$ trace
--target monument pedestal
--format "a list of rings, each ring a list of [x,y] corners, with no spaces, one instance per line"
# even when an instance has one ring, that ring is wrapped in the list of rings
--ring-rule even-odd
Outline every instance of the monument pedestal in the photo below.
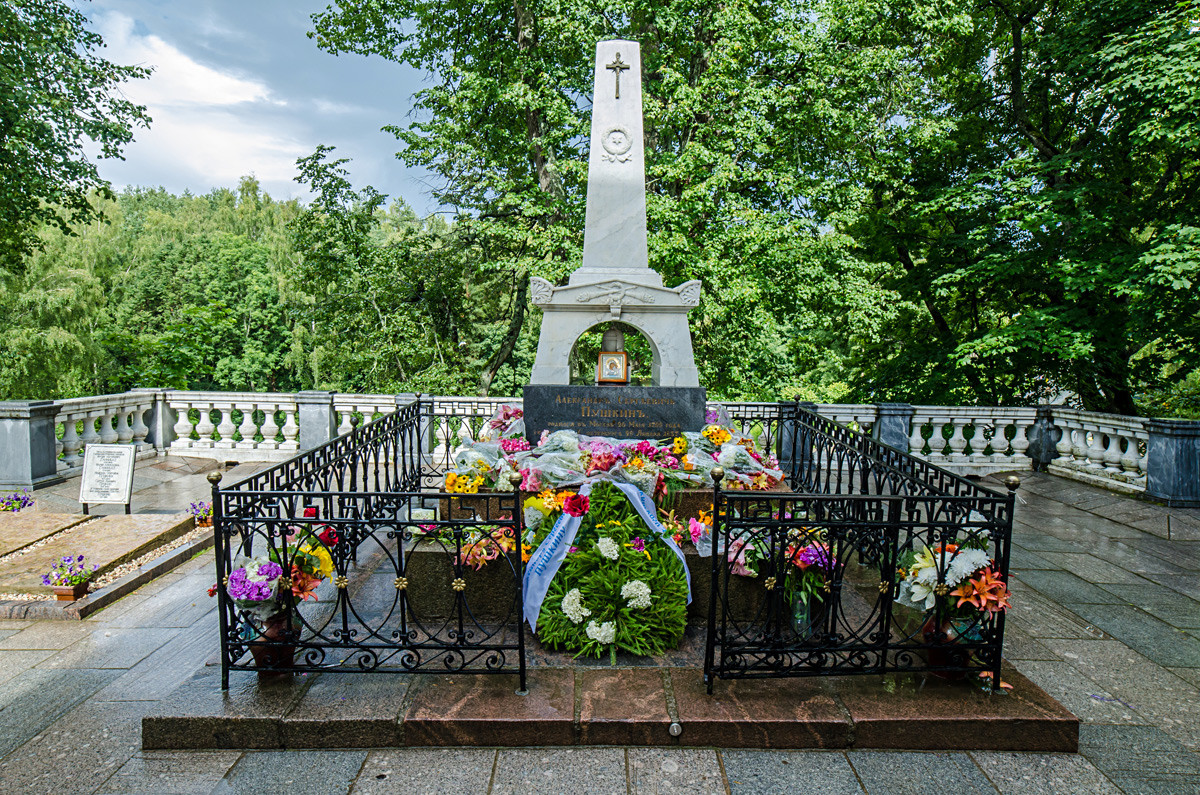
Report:
[[[529,385],[524,388],[523,404],[526,438],[535,445],[543,431],[572,430],[586,436],[605,436],[620,439],[660,439],[674,437],[685,431],[698,431],[703,427],[706,402],[706,390],[698,387],[574,386],[544,385]]]

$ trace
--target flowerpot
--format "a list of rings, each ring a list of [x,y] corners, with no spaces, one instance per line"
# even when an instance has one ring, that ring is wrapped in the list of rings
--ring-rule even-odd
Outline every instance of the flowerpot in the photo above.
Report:
[[[211,528],[213,524],[213,521],[211,517],[202,518],[198,517],[195,520],[195,524],[197,528]]]
[[[295,649],[293,643],[287,643],[288,625],[288,617],[286,613],[273,616],[265,621],[261,634],[261,640],[249,643],[249,650],[258,669],[290,669],[293,664]]]
[[[90,581],[86,581],[75,585],[57,586],[52,586],[53,591],[57,601],[75,601],[81,598],[87,594]]]
[[[930,666],[937,668],[941,667],[966,666],[970,657],[970,651],[959,646],[959,639],[962,634],[962,623],[954,620],[943,620],[939,626],[931,615],[923,625],[921,631],[925,643],[931,645],[927,652],[927,659]],[[966,671],[943,671],[930,671],[936,677],[951,681],[963,680],[967,675]]]

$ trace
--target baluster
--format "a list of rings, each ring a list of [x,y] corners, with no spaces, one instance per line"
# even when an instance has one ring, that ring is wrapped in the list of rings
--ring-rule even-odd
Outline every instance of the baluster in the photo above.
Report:
[[[93,411],[88,411],[83,418],[83,433],[81,439],[85,449],[87,445],[98,443],[102,441],[100,434],[96,430],[96,422],[98,418],[97,413]]]
[[[1108,435],[1108,444],[1103,454],[1104,468],[1105,472],[1116,476],[1122,472],[1121,465],[1121,460],[1122,456],[1121,449],[1122,436],[1117,432],[1113,432]]]
[[[1062,427],[1062,433],[1058,441],[1055,446],[1059,456],[1052,462],[1057,465],[1064,466],[1073,461],[1073,430],[1069,422],[1060,420]]]
[[[966,419],[953,419],[953,432],[948,442],[950,450],[949,460],[955,462],[964,462],[968,460],[964,452],[967,445],[967,440],[963,433],[965,427],[972,422]]]
[[[171,403],[171,407],[176,413],[177,419],[173,430],[176,438],[171,443],[171,449],[186,449],[192,446],[191,435],[195,427],[189,416],[192,403],[186,402]]]
[[[235,446],[239,449],[255,449],[257,445],[255,438],[258,428],[257,424],[254,419],[254,414],[256,407],[256,403],[237,403],[237,407],[243,412],[243,419],[237,429],[242,438]]]
[[[228,449],[233,448],[235,443],[233,438],[236,428],[232,420],[233,403],[223,406],[219,406],[215,409],[219,412],[219,421],[216,427],[218,438],[214,445],[215,448]]]
[[[1086,465],[1088,469],[1096,470],[1100,470],[1104,468],[1104,456],[1106,447],[1103,434],[1098,426],[1092,428],[1088,446],[1085,451],[1087,459]]]
[[[908,443],[909,449],[909,453],[915,457],[922,458],[926,458],[923,452],[924,442],[924,438],[922,434],[922,427],[924,423],[924,418],[917,416],[912,418]]]
[[[113,426],[116,413],[112,410],[102,410],[100,417],[99,433],[100,441],[105,444],[111,444],[116,443],[119,437],[118,432]]]
[[[352,414],[352,408],[344,408],[339,413],[340,422],[337,431],[337,435],[341,436],[351,432],[354,427],[351,420]]]
[[[199,435],[199,439],[193,441],[192,447],[205,448],[212,448],[215,446],[212,435],[216,428],[212,421],[211,414],[213,408],[211,403],[206,401],[201,403],[197,407],[199,411],[199,420],[195,427],[195,432]]]
[[[132,411],[127,409],[120,409],[115,412],[115,421],[118,443],[125,444],[131,442],[133,438],[132,417]]]
[[[1011,454],[1011,459],[1015,462],[1021,461],[1027,458],[1026,452],[1029,446],[1028,434],[1028,426],[1019,418],[1014,422],[1015,434],[1010,442]]]
[[[279,444],[276,438],[280,431],[280,427],[275,420],[275,414],[277,407],[273,404],[268,404],[262,407],[264,414],[264,419],[260,429],[263,439],[258,445],[259,449],[273,450],[278,448]]]
[[[930,448],[929,460],[934,463],[943,463],[948,459],[944,452],[947,446],[947,442],[943,430],[949,420],[937,417],[932,417],[930,421],[932,425],[932,433],[928,440]]]
[[[992,450],[990,460],[995,462],[1006,463],[1010,461],[1010,442],[1007,436],[1008,420],[1001,418],[995,418],[992,427],[992,435],[988,443]],[[981,460],[989,460],[989,457],[983,455],[985,448],[979,451]]]
[[[1138,439],[1132,435],[1125,436],[1126,448],[1120,459],[1119,463],[1122,470],[1137,475],[1139,466]]]
[[[459,420],[459,445],[471,444],[475,439],[469,423],[469,418],[464,417]]]
[[[1140,456],[1138,460],[1138,469],[1139,479],[1144,483],[1147,477],[1148,467],[1148,453],[1149,447],[1148,440],[1138,440],[1138,448]]]
[[[282,430],[284,441],[279,444],[279,449],[286,450],[298,450],[298,435],[299,429],[296,419],[297,408],[293,405],[282,409],[285,415],[285,421]]]
[[[134,445],[138,450],[146,449],[150,446],[145,442],[149,432],[149,427],[145,424],[144,415],[151,407],[148,405],[140,405],[135,407],[131,415],[131,421],[132,441]]]
[[[1086,466],[1088,445],[1088,433],[1086,428],[1081,424],[1073,424],[1072,429],[1073,433],[1071,454],[1075,463],[1077,463],[1082,466]]]
[[[68,467],[75,467],[81,465],[82,457],[79,452],[82,445],[76,426],[77,420],[74,415],[68,414],[64,420],[63,426],[62,449],[62,463]]]

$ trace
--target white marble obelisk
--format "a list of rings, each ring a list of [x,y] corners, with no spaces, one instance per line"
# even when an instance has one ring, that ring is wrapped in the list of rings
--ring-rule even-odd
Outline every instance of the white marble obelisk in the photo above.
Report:
[[[673,289],[664,288],[661,276],[648,266],[640,49],[636,42],[614,40],[597,43],[583,260],[563,288],[535,276],[530,283],[533,301],[544,313],[536,358],[531,376],[531,384],[569,384],[569,355],[579,336],[604,321],[619,320],[643,332],[653,349],[652,380],[656,386],[699,386],[686,313],[700,302],[700,281],[691,281]]]

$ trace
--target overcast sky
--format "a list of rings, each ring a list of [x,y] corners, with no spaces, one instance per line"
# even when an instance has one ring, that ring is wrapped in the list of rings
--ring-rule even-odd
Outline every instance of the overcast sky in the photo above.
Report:
[[[152,78],[125,84],[127,97],[146,106],[153,120],[149,130],[138,129],[122,160],[99,160],[100,173],[118,189],[128,185],[161,186],[173,192],[205,193],[215,187],[235,187],[241,175],[253,174],[274,198],[307,195],[295,181],[295,158],[310,154],[319,143],[337,146],[337,156],[351,158],[350,171],[356,188],[369,184],[392,197],[404,198],[421,214],[434,210],[420,172],[407,169],[393,155],[400,146],[393,136],[380,130],[384,124],[407,124],[411,95],[423,85],[420,73],[378,58],[324,54],[305,34],[311,27],[309,15],[327,4],[319,0],[98,0],[80,5],[108,45],[102,55],[112,62],[154,67]]]

